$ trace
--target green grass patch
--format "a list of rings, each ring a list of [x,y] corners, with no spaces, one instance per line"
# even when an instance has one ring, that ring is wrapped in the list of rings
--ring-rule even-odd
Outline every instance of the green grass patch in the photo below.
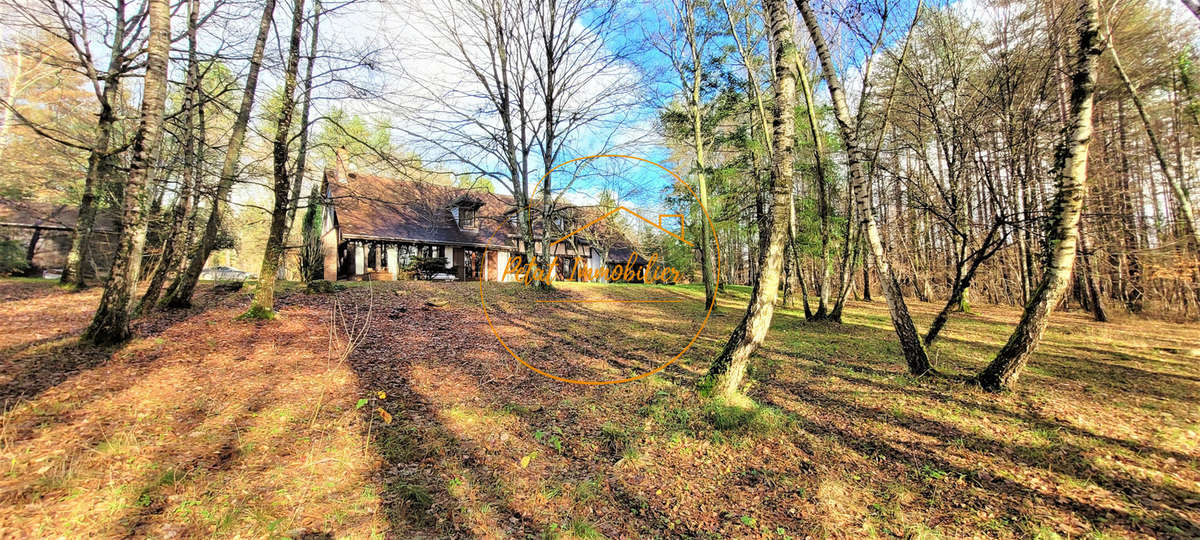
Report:
[[[237,317],[236,320],[272,320],[276,317],[276,313],[274,310],[258,305],[253,305],[248,310]]]
[[[774,408],[757,404],[751,402],[746,405],[730,405],[718,400],[707,403],[703,410],[705,418],[716,430],[757,435],[764,435],[779,431],[787,425],[789,420],[785,414]]]

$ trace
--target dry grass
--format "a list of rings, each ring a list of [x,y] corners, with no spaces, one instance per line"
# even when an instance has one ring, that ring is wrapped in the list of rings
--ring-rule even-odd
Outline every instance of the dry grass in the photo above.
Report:
[[[0,487],[0,527],[11,535],[273,536],[322,531],[348,537],[777,537],[1194,537],[1200,534],[1200,326],[1125,319],[1102,326],[1077,313],[1059,314],[1017,392],[994,396],[945,378],[915,380],[905,374],[882,303],[851,305],[845,325],[805,323],[794,310],[781,310],[751,374],[750,402],[726,405],[698,396],[692,388],[740,315],[747,291],[733,287],[691,350],[662,373],[623,385],[591,387],[554,382],[519,365],[500,346],[483,319],[477,284],[391,283],[376,292],[374,321],[346,364],[336,364],[327,352],[327,296],[284,293],[280,320],[268,323],[232,323],[245,298],[207,295],[202,309],[154,316],[140,324],[137,341],[112,351],[94,351],[72,341],[95,298],[17,282],[0,282],[4,307],[19,316],[0,324],[5,374],[63,372],[26,384],[10,376],[0,390],[27,397],[3,416],[3,453],[9,470]],[[697,288],[567,285],[550,294],[487,283],[488,308],[498,333],[531,363],[554,374],[585,379],[621,378],[647,370],[681,348],[703,319]],[[933,352],[941,371],[972,374],[999,348],[1017,314],[1013,309],[982,306],[972,315],[955,315]],[[652,296],[686,300],[659,304],[532,304],[535,298],[637,299]],[[346,305],[364,304],[369,292],[356,287],[338,294]],[[936,306],[913,305],[918,326],[929,324]],[[320,390],[329,389],[314,422]]]
[[[3,416],[3,480],[0,484],[0,530],[7,536],[271,536],[326,531],[365,537],[387,529],[378,512],[379,498],[370,479],[379,462],[366,442],[364,420],[353,407],[360,392],[355,374],[344,364],[338,369],[328,356],[327,311],[317,304],[284,306],[284,318],[269,324],[232,322],[244,298],[208,296],[194,312],[160,316],[141,324],[139,338],[113,351],[95,351],[66,336],[35,346],[8,345],[5,372],[53,383],[39,389],[5,380],[5,391],[25,394]],[[71,294],[41,286],[42,296],[6,301],[4,309],[43,318],[43,334],[74,336],[86,325],[88,312],[72,306],[94,306],[99,291]],[[38,373],[70,365],[87,369],[69,370],[59,379]],[[7,321],[2,334],[17,342],[7,325],[28,323],[29,317]],[[320,389],[328,390],[319,414],[316,407]],[[8,298],[18,284],[0,283]]]

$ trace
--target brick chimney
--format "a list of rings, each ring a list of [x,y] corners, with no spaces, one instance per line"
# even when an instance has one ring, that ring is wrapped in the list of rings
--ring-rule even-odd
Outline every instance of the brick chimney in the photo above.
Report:
[[[349,157],[348,152],[344,145],[336,149],[335,178],[339,184],[346,184],[348,181],[348,167]]]

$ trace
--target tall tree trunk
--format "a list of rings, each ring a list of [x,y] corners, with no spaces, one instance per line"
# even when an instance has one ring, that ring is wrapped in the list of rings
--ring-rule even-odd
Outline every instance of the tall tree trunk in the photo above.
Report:
[[[843,243],[842,263],[840,271],[839,292],[832,311],[829,317],[836,322],[841,323],[844,306],[854,285],[853,280],[854,260],[856,253],[851,247],[858,245],[858,239],[861,234],[861,227],[853,227],[854,222],[853,215],[853,197],[848,195],[846,209],[846,227],[844,231],[845,239]]]
[[[789,226],[788,251],[791,257],[791,267],[797,278],[798,284],[798,291],[800,295],[806,321],[813,321],[813,313],[809,304],[807,287],[803,275],[803,269],[800,263],[799,251],[796,237],[797,229],[795,207],[795,199],[794,195],[789,195],[788,207],[789,217]]]
[[[1139,94],[1124,70],[1120,59],[1110,36],[1108,40],[1108,46],[1117,72],[1129,93],[1142,122],[1156,159],[1176,201],[1180,214],[1180,222],[1184,229],[1187,244],[1194,258],[1200,256],[1200,235],[1198,231],[1188,191],[1181,178],[1173,174],[1168,164],[1165,151],[1153,126]]]
[[[557,154],[558,134],[557,130],[561,105],[559,101],[559,64],[563,51],[558,46],[555,35],[561,31],[571,31],[557,26],[560,21],[558,6],[556,0],[550,0],[539,5],[546,11],[537,14],[539,29],[538,37],[541,41],[540,61],[544,63],[534,69],[536,85],[541,95],[543,114],[541,141],[541,154],[544,173],[541,192],[542,197],[541,262],[545,267],[548,275],[552,272],[557,276],[557,266],[554,262],[550,244],[551,237],[559,235],[551,230],[555,220],[552,214],[552,201],[553,171]],[[549,279],[535,282],[539,288],[548,289],[552,287]]]
[[[789,231],[788,202],[792,195],[793,177],[793,149],[795,142],[795,118],[797,66],[791,60],[795,46],[793,29],[790,15],[783,0],[763,0],[775,56],[775,107],[771,184],[771,204],[769,216],[760,226],[771,228],[767,246],[759,252],[759,272],[755,280],[747,310],[739,325],[735,328],[722,352],[713,362],[706,378],[726,398],[734,398],[744,378],[750,357],[767,335],[772,319],[778,293],[784,247]]]
[[[283,234],[287,223],[291,179],[288,173],[288,162],[290,157],[289,144],[296,105],[294,92],[297,84],[301,37],[304,18],[304,0],[294,0],[288,57],[286,62],[281,109],[278,117],[272,149],[274,192],[274,200],[269,231],[257,284],[251,304],[245,316],[253,318],[270,318],[274,316],[274,287],[285,249]]]
[[[320,19],[322,12],[320,0],[315,0],[313,14],[312,31],[303,88],[300,122],[300,130],[294,179],[291,186],[290,201],[288,207],[283,236],[284,241],[287,241],[299,204],[300,195],[305,176],[309,138],[312,80],[315,60],[317,53]]]
[[[697,242],[700,246],[700,269],[704,282],[704,305],[716,308],[716,273],[713,267],[713,254],[708,239],[713,233],[708,226],[708,221],[704,214],[708,209],[708,179],[705,171],[704,155],[703,118],[700,107],[700,87],[704,69],[703,60],[694,45],[692,49],[692,82],[690,92],[692,150],[696,151],[696,188],[702,209],[700,219],[700,237]],[[696,32],[694,20],[689,19],[689,32]]]
[[[725,12],[730,34],[742,60],[747,77],[749,91],[753,100],[762,134],[762,140],[769,156],[773,154],[772,136],[765,104],[754,67],[752,57],[745,48],[738,34],[727,0],[721,0],[721,6]],[[807,309],[807,297],[804,288],[803,273],[798,264],[799,259],[795,249],[795,217],[793,200],[789,225],[788,255],[794,262],[787,265],[788,273],[785,284],[785,293],[790,293],[791,277],[793,273],[798,279],[804,303]],[[697,103],[699,99],[699,77],[702,64],[698,55],[693,55],[694,73],[693,98]],[[695,33],[694,15],[689,21],[689,32]],[[754,153],[754,164],[756,169],[758,162],[758,154]],[[701,193],[705,196],[704,205],[708,204],[706,190]],[[699,133],[699,126],[697,122],[696,129],[697,138]],[[791,298],[785,297],[785,305]],[[706,292],[708,283],[706,274]],[[806,308],[806,319],[809,315]],[[752,137],[755,130],[751,129]]]
[[[703,144],[699,128],[700,120],[697,118],[693,120],[695,129],[694,135],[695,141],[696,165],[699,171],[696,175],[698,195],[702,210],[699,216],[701,228],[697,244],[700,248],[702,278],[705,287],[706,299],[706,306],[710,306],[715,309],[715,304],[717,273],[714,264],[713,250],[710,240],[712,233],[706,213],[708,209],[708,191],[705,170]]]
[[[1198,19],[1200,19],[1200,1],[1196,0],[1182,0],[1183,4],[1190,10],[1193,12]]]
[[[1083,265],[1082,277],[1086,288],[1083,295],[1088,298],[1089,307],[1093,314],[1094,318],[1097,322],[1107,322],[1108,318],[1103,306],[1101,295],[1096,281],[1094,268],[1082,220],[1081,219],[1079,235],[1079,258]]]
[[[1027,226],[1021,227],[1024,248],[1023,253],[1023,291],[1025,295],[1021,304],[1027,304],[1032,297],[1036,275],[1035,244],[1033,227],[1035,212],[1038,206],[1042,205],[1044,199],[1036,198],[1031,185],[1035,177],[1034,157],[1035,150],[1032,140],[1027,146],[1024,156],[1024,173],[1021,178],[1020,193],[1024,202],[1023,211],[1023,218]]]
[[[887,302],[892,321],[900,342],[910,373],[919,375],[933,370],[905,304],[898,282],[890,270],[870,201],[870,189],[863,170],[863,155],[856,139],[845,95],[835,71],[831,54],[808,0],[795,0],[814,43],[819,56],[833,103],[836,118],[848,156],[849,174],[860,217],[862,221],[880,282]]]
[[[117,168],[110,148],[117,115],[114,107],[118,98],[122,63],[124,58],[126,20],[124,0],[117,0],[114,6],[113,34],[108,67],[103,80],[104,86],[100,96],[100,108],[94,142],[89,156],[88,167],[71,245],[60,279],[60,285],[79,290],[85,286],[83,266],[87,259],[97,211],[96,194],[110,179]]]
[[[197,34],[199,10],[199,0],[188,0],[188,63],[184,101],[182,105],[183,119],[183,167],[181,184],[171,215],[171,221],[163,242],[162,253],[143,296],[135,311],[135,316],[153,310],[159,298],[168,273],[177,267],[180,253],[186,248],[186,244],[181,244],[179,237],[184,226],[184,221],[190,210],[193,186],[195,185],[198,167],[196,156],[195,120],[196,110],[200,105],[199,94],[200,83],[199,64],[197,56]]]
[[[106,344],[124,341],[131,335],[129,305],[137,285],[145,238],[146,220],[144,204],[145,187],[161,140],[167,87],[168,58],[170,50],[170,7],[167,0],[148,0],[149,34],[147,40],[147,55],[140,124],[132,145],[132,159],[128,177],[122,192],[122,217],[120,238],[103,295],[92,322],[83,334],[85,339],[98,344]]]
[[[995,358],[977,377],[979,384],[987,390],[995,391],[1013,388],[1045,331],[1049,315],[1059,301],[1069,281],[1077,247],[1078,227],[1086,185],[1088,148],[1092,132],[1092,115],[1097,59],[1102,50],[1097,19],[1098,0],[1080,0],[1078,19],[1079,40],[1072,76],[1073,86],[1070,99],[1071,121],[1056,152],[1056,181],[1058,188],[1052,210],[1047,262],[1041,280],[1033,292],[1020,321],[1008,341]]]
[[[860,221],[860,227],[859,242],[855,247],[856,255],[855,259],[859,260],[862,268],[863,298],[863,302],[874,302],[871,295],[869,265],[866,260],[865,254],[862,254],[863,249],[863,245],[866,241],[862,234],[861,230],[864,226]]]
[[[816,105],[806,67],[797,50],[795,57],[802,93],[805,103],[810,135],[813,140],[814,167],[816,174],[818,215],[820,220],[821,269],[817,276],[818,306],[812,320],[824,320],[829,318],[831,263],[829,249],[831,224],[830,199],[831,195],[823,161],[824,157],[823,142],[816,113]]]
[[[190,306],[192,297],[201,272],[214,246],[220,225],[222,203],[229,198],[237,172],[237,167],[255,97],[259,73],[276,3],[276,0],[265,0],[257,37],[251,57],[246,83],[238,113],[234,122],[217,186],[204,232],[187,269],[178,276],[170,288],[163,303],[169,307],[181,308]]]

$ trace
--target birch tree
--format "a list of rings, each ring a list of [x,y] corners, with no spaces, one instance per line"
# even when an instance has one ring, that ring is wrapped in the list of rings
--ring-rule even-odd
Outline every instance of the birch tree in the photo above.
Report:
[[[907,308],[898,282],[891,271],[870,200],[870,188],[863,169],[864,154],[857,140],[855,124],[851,117],[845,94],[835,69],[829,48],[808,0],[795,0],[814,45],[821,64],[834,108],[835,118],[848,158],[848,172],[858,212],[878,277],[886,299],[891,318],[905,357],[909,372],[915,375],[921,375],[933,370]]]
[[[1071,74],[1070,121],[1055,154],[1055,170],[1057,191],[1051,211],[1047,260],[1040,282],[1034,290],[1019,322],[1006,344],[991,363],[976,378],[984,389],[995,391],[1013,389],[1030,357],[1038,345],[1047,325],[1049,315],[1062,296],[1068,284],[1076,256],[1080,217],[1086,186],[1088,158],[1088,146],[1092,136],[1093,99],[1096,82],[1097,59],[1102,50],[1097,12],[1099,0],[1079,0],[1076,27],[1079,38],[1075,49]]]
[[[796,83],[798,77],[792,19],[784,0],[763,0],[774,57],[774,89],[773,148],[771,168],[770,210],[761,226],[769,229],[768,241],[759,254],[759,269],[745,314],[733,331],[723,350],[713,362],[704,380],[726,399],[734,399],[745,376],[751,356],[765,339],[773,319],[775,303],[778,297],[785,247],[789,233],[789,207],[793,189],[795,131]]]

